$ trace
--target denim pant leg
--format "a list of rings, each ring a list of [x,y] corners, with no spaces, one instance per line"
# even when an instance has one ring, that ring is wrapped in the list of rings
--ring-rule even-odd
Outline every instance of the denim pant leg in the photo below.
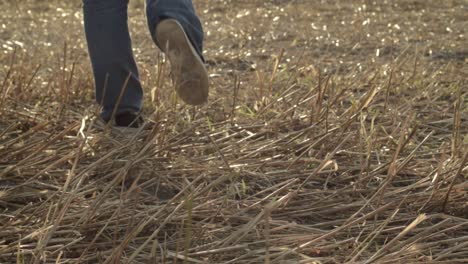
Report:
[[[133,55],[130,37],[127,22],[127,14],[128,0],[83,0],[84,19],[84,23],[87,42],[95,79],[96,99],[98,103],[103,102],[103,109],[101,115],[104,120],[109,121],[119,96],[127,78],[130,77],[125,91],[118,107],[117,114],[129,111],[140,112],[142,105],[142,98],[143,94],[138,71]]]
[[[156,27],[160,21],[169,18],[175,19],[180,23],[195,49],[203,60],[202,52],[203,50],[203,41],[204,35],[201,23],[197,15],[196,14],[191,0],[146,0],[146,9],[149,28],[154,41],[161,48],[156,37],[155,30],[156,32]]]

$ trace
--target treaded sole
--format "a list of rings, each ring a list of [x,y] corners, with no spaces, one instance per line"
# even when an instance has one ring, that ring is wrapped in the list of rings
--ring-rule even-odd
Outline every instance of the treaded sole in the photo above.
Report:
[[[195,50],[179,22],[173,19],[166,19],[159,23],[156,30],[156,36],[159,44],[168,57],[171,65],[171,70],[173,77],[174,86],[179,97],[186,103],[192,105],[200,105],[206,102],[208,97],[209,89],[208,74],[203,62]]]

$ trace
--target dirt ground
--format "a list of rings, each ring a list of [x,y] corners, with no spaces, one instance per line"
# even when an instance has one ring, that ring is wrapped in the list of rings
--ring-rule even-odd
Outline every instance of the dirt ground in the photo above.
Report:
[[[210,98],[206,106],[189,107],[176,98],[168,73],[168,63],[152,42],[146,25],[143,1],[129,0],[129,18],[134,50],[145,92],[145,126],[131,134],[98,125],[95,118],[99,110],[94,101],[93,82],[82,25],[81,1],[35,0],[2,0],[0,7],[0,263],[383,263],[468,263],[468,105],[468,2],[464,0],[327,1],[316,0],[193,0],[205,30],[205,55],[210,76]]]

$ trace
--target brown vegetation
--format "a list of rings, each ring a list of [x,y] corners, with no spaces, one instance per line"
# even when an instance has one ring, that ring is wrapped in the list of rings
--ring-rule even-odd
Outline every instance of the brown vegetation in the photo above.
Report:
[[[82,30],[80,1],[3,1],[1,5],[0,108],[0,263],[416,263],[468,263],[467,178],[468,108],[464,100],[468,93],[466,1],[414,0],[410,1],[206,0],[195,1],[206,29],[206,53],[212,88],[209,104],[199,108],[187,107],[176,99],[167,74],[166,64],[148,36],[141,1],[131,1],[130,17],[135,51],[146,93],[145,112],[148,123],[132,136],[97,125],[90,69]]]

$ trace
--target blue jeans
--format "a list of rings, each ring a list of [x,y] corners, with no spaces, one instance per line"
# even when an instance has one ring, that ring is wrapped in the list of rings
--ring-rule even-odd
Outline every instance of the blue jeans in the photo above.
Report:
[[[137,67],[132,50],[132,46],[127,23],[127,14],[128,0],[83,0],[84,22],[86,37],[95,80],[96,101],[103,106],[101,116],[104,120],[109,121],[127,79],[129,80],[117,109],[117,114],[127,112],[138,112],[142,109],[143,95]],[[169,18],[177,20],[182,26],[197,52],[202,58],[203,32],[202,26],[196,14],[191,0],[146,0],[147,21],[152,38],[158,46],[158,41],[155,35],[156,27],[160,21]]]

